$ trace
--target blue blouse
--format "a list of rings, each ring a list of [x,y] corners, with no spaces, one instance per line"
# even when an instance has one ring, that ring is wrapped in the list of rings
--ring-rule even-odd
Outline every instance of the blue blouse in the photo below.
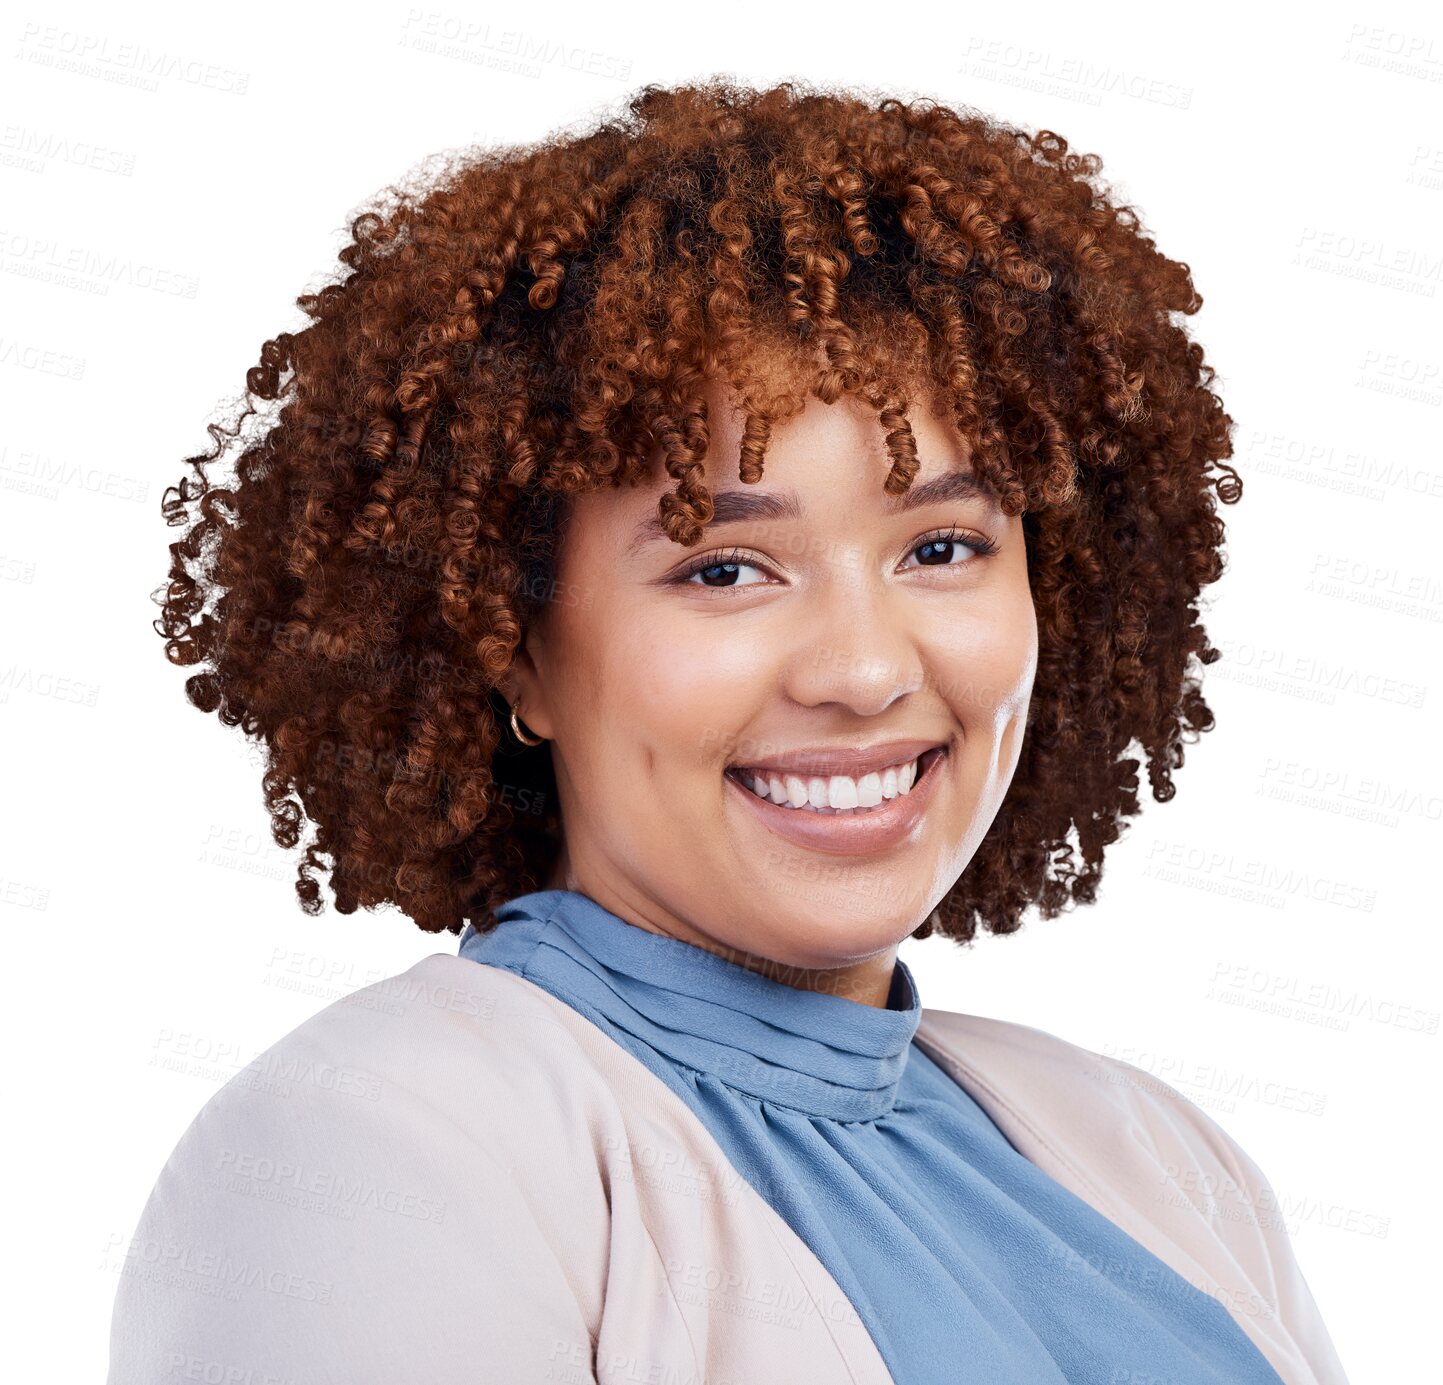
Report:
[[[893,1378],[904,1385],[963,1378],[992,1385],[1256,1385],[1281,1385],[1280,1378],[1223,1304],[1198,1289],[1108,1219],[1018,1153],[966,1091],[912,1042],[923,1013],[913,972],[898,958],[886,1009],[787,985],[697,946],[631,925],[579,892],[552,888],[517,897],[497,911],[498,927],[483,935],[468,924],[460,937],[460,956],[512,971],[574,1008],[647,1066],[695,1112],[739,1173],[778,1213],[822,1262],[867,1326]],[[962,1377],[940,1363],[968,1363]]]

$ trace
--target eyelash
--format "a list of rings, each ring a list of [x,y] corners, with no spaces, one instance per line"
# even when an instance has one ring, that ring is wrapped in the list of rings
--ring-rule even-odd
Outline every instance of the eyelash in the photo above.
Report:
[[[979,560],[996,553],[1000,545],[994,540],[985,536],[968,533],[953,526],[922,537],[909,550],[909,554],[920,547],[950,542],[959,544],[971,550]],[[693,561],[675,575],[674,581],[679,585],[689,584],[692,577],[711,568],[738,565],[764,567],[761,563],[753,561],[744,550],[734,548],[717,554],[703,556]],[[922,566],[938,568],[963,567],[972,565],[947,563]],[[737,589],[724,587],[702,587],[709,591],[723,591]]]

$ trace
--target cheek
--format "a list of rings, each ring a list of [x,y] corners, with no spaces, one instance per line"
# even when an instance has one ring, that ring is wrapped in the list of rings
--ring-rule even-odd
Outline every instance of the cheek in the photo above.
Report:
[[[624,757],[642,772],[682,772],[726,758],[726,748],[736,735],[735,721],[745,703],[738,690],[751,686],[758,670],[749,643],[722,633],[723,626],[692,614],[670,614],[665,601],[644,606],[621,602],[604,611],[593,608],[584,633],[585,654],[568,673],[568,697],[575,715],[590,723],[605,744],[598,749],[608,758]]]
[[[979,731],[985,723],[1000,722],[1024,712],[1036,674],[1038,643],[1036,616],[1030,593],[1025,587],[1020,594],[1015,589],[997,593],[996,599],[977,603],[956,619],[947,622],[941,634],[931,642],[931,658],[942,698],[967,722]]]

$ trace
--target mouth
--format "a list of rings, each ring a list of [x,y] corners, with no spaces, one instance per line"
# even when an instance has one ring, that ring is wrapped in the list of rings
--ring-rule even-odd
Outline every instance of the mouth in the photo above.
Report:
[[[853,780],[846,776],[806,776],[748,770],[744,767],[728,767],[722,776],[732,785],[728,797],[744,818],[766,832],[768,841],[781,841],[813,853],[875,859],[919,843],[931,805],[945,789],[943,768],[950,755],[947,746],[927,749],[913,761]],[[774,798],[773,778],[779,782],[781,799]],[[805,787],[805,802],[795,806],[793,802]]]
[[[824,816],[860,817],[888,811],[888,805],[917,791],[934,765],[946,755],[946,746],[934,746],[910,761],[859,776],[794,773],[729,765],[723,773],[746,793],[783,811]]]

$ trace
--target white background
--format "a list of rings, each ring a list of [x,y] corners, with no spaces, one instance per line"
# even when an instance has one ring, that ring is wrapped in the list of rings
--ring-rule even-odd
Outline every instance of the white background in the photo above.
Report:
[[[903,946],[928,1005],[1016,1019],[1140,1065],[1202,1105],[1253,1155],[1278,1188],[1297,1253],[1353,1382],[1412,1378],[1436,1353],[1439,906],[1428,873],[1441,854],[1440,675],[1443,370],[1443,18],[1418,6],[1315,5],[1282,18],[1259,6],[944,6],[841,10],[736,3],[621,16],[600,4],[428,9],[399,5],[40,6],[31,1],[6,18],[0,158],[0,603],[5,782],[0,899],[11,985],[3,1009],[10,1069],[8,1375],[31,1384],[104,1378],[109,1315],[128,1238],[163,1162],[200,1106],[249,1059],[329,1001],[456,942],[422,934],[400,913],[306,918],[291,892],[297,857],[270,842],[256,749],[190,705],[151,625],[170,556],[159,504],[271,335],[306,323],[293,300],[334,277],[348,217],[434,150],[531,140],[618,103],[637,86],[724,73],[763,86],[788,75],[973,106],[1093,152],[1166,253],[1189,264],[1206,305],[1192,321],[1233,419],[1243,502],[1225,509],[1230,570],[1209,593],[1208,631],[1225,656],[1204,678],[1218,726],[1189,751],[1172,804],[1152,803],[1110,856],[1098,906],[965,949],[937,940]]]

